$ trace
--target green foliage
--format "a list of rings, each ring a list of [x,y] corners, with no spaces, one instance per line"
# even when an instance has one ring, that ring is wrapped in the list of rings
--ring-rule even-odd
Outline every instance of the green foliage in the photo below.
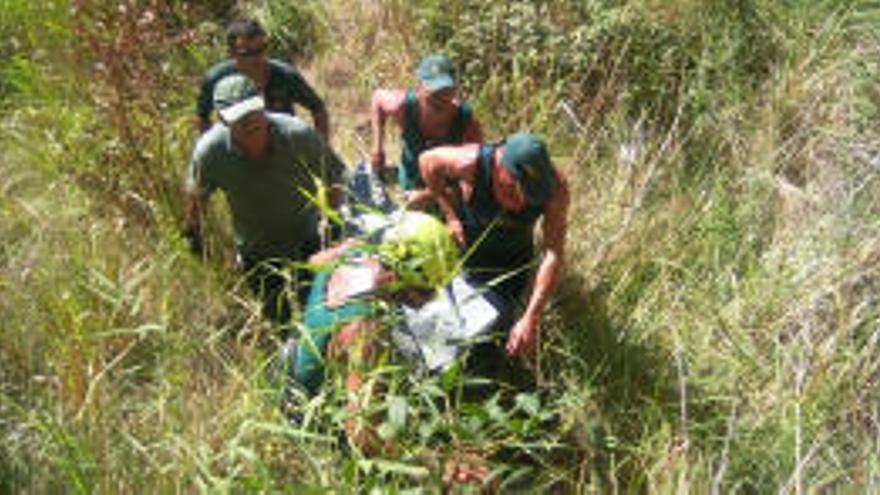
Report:
[[[67,2],[52,0],[38,4],[25,1],[12,0],[5,2],[0,13],[0,102],[13,95],[33,100],[40,96],[39,91],[49,83],[53,65],[62,62],[68,55],[64,41],[70,28],[67,13]]]
[[[273,48],[273,52],[287,54],[287,59],[300,59],[308,61],[327,49],[330,36],[325,2],[319,1],[275,0],[263,0],[256,2],[251,2],[245,5],[242,10],[258,19],[267,31],[270,44]]]
[[[671,122],[681,101],[687,100],[691,118],[723,101],[746,97],[771,76],[771,68],[780,61],[784,42],[772,30],[783,14],[770,2],[753,1],[733,2],[706,0],[693,2],[607,1],[526,1],[485,3],[465,1],[439,2],[424,0],[418,3],[419,32],[424,33],[421,50],[446,50],[458,63],[467,92],[476,95],[480,113],[491,116],[490,121],[501,121],[508,130],[527,127],[548,128],[559,114],[555,105],[564,100],[582,113],[602,115],[619,102],[634,119],[647,115],[651,123]],[[505,101],[500,108],[491,102]]]
[[[190,68],[188,53],[184,49],[192,34],[185,27],[172,25],[174,10],[163,0],[134,3],[114,9],[103,8],[100,3],[83,0],[75,3],[75,36],[80,64],[94,68],[94,80],[82,97],[94,108],[96,120],[89,134],[99,152],[100,162],[92,164],[83,163],[75,173],[85,185],[104,195],[106,202],[146,219],[165,214],[164,209],[174,205],[178,187],[180,150],[189,148],[188,119],[182,115],[175,117],[166,110],[179,107],[190,101],[193,89],[182,69]]]

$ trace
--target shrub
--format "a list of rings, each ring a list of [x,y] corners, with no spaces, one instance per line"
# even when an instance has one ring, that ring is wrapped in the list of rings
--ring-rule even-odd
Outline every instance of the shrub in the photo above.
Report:
[[[480,94],[488,101],[504,101],[505,118],[531,103],[534,92],[540,88],[554,88],[551,98],[571,101],[583,117],[590,113],[604,113],[620,99],[632,117],[649,116],[660,124],[671,121],[683,96],[695,97],[694,104],[702,108],[718,91],[758,88],[780,56],[780,41],[769,34],[777,13],[759,0],[740,2],[705,0],[698,2],[668,2],[592,0],[518,1],[485,4],[481,2],[421,0],[418,4],[423,50],[445,50],[459,63],[465,88],[471,93]]]
[[[274,53],[284,53],[289,60],[302,60],[307,62],[327,48],[329,41],[328,15],[324,2],[311,0],[307,1],[285,0],[263,0],[244,5],[241,9],[244,14],[251,15],[258,19],[267,31],[269,44]]]

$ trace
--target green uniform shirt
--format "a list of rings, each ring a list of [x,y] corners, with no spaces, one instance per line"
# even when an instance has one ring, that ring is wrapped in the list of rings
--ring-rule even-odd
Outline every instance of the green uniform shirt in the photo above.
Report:
[[[217,123],[196,142],[187,180],[187,191],[206,197],[218,188],[223,191],[231,210],[236,247],[239,253],[253,259],[280,258],[301,258],[300,250],[306,242],[314,240],[317,236],[318,210],[300,188],[314,195],[316,191],[315,180],[320,179],[326,185],[339,184],[344,165],[312,128],[299,119],[287,115],[266,113],[270,136],[265,156],[260,160],[248,159],[232,141],[228,126]]]
[[[324,102],[293,66],[274,59],[268,59],[268,77],[263,94],[267,111],[283,113],[295,115],[294,104],[300,104],[314,113],[324,107]],[[215,85],[226,76],[238,73],[234,60],[228,60],[215,65],[206,72],[201,87],[197,103],[197,115],[208,122],[213,108],[213,93]]]
[[[369,298],[351,298],[340,307],[332,308],[327,307],[327,287],[332,272],[319,272],[312,283],[304,314],[303,332],[308,335],[302,337],[298,346],[293,374],[297,382],[304,387],[312,396],[316,395],[324,378],[324,359],[327,347],[333,333],[339,330],[341,326],[356,320],[374,317],[378,309]]]

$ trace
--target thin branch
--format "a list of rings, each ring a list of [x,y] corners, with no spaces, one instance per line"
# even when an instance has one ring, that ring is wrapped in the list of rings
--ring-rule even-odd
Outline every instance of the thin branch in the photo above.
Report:
[[[737,409],[736,404],[734,404],[727,422],[727,432],[724,439],[724,443],[718,467],[713,477],[710,492],[711,495],[720,495],[722,483],[729,463],[729,453],[731,441],[733,437],[737,415]]]

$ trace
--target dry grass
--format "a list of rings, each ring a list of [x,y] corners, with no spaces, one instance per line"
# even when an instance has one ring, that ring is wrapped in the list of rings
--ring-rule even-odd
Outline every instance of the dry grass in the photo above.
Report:
[[[774,18],[777,6],[756,2],[769,19],[790,19],[791,25],[776,25],[774,36],[791,38],[773,71],[748,91],[726,79],[711,88],[712,104],[700,108],[715,60],[697,60],[692,90],[662,104],[677,111],[661,122],[629,112],[625,99],[629,73],[614,71],[588,94],[548,101],[552,91],[531,94],[532,105],[506,109],[505,102],[489,102],[506,117],[491,132],[529,120],[523,107],[538,112],[556,159],[573,183],[567,273],[544,323],[538,392],[518,395],[510,401],[436,410],[438,396],[449,400],[463,376],[418,379],[389,365],[378,370],[390,393],[369,411],[400,444],[400,456],[388,459],[339,452],[334,437],[345,417],[344,400],[330,391],[304,407],[308,417],[301,427],[284,423],[264,369],[275,343],[225,256],[204,265],[186,255],[177,236],[178,199],[169,197],[187,156],[188,98],[163,98],[167,120],[146,104],[162,82],[151,78],[124,125],[131,129],[164,129],[129,142],[94,116],[113,110],[75,92],[54,88],[35,71],[16,73],[19,83],[41,91],[42,104],[20,107],[4,115],[0,167],[0,310],[3,338],[0,348],[0,491],[97,491],[285,491],[321,487],[349,491],[439,488],[439,477],[423,473],[458,446],[490,454],[491,466],[514,487],[519,467],[538,466],[537,487],[602,492],[691,493],[836,491],[852,485],[873,492],[880,472],[878,390],[876,355],[880,341],[880,247],[877,106],[874,28],[846,7]],[[329,101],[336,146],[350,162],[366,153],[368,97],[377,86],[408,86],[420,48],[412,5],[398,0],[367,2],[332,0],[329,48],[305,72]],[[640,3],[657,23],[684,23],[704,6],[700,1]],[[126,201],[108,202],[103,199],[143,174],[151,175]],[[166,45],[136,47],[130,43],[120,47],[143,54],[124,61],[142,65]],[[717,39],[705,52],[724,55],[737,39]],[[137,80],[99,81],[104,90],[130,88]],[[151,165],[131,172],[130,155]],[[534,82],[511,80],[511,92]],[[516,76],[499,72],[493,85]],[[113,33],[90,31],[100,41]]]

